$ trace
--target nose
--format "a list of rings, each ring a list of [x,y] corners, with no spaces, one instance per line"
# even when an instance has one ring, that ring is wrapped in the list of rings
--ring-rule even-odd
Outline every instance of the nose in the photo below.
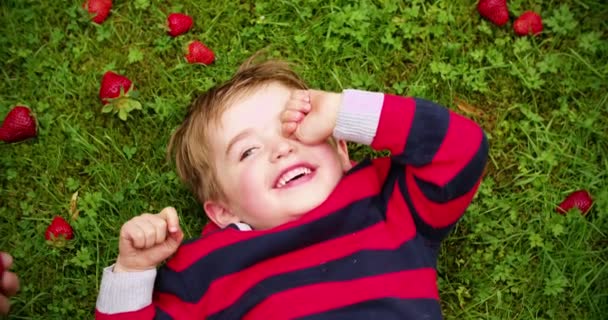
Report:
[[[294,151],[294,147],[292,143],[288,139],[284,138],[279,139],[281,140],[276,141],[274,146],[273,147],[271,157],[271,161],[274,162],[278,160],[286,157],[290,155]]]

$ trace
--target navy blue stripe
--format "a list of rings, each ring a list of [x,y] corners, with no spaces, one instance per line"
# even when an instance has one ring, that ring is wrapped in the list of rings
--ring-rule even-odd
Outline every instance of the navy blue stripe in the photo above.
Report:
[[[416,105],[414,117],[403,153],[395,155],[398,160],[413,166],[422,166],[431,162],[441,145],[447,132],[450,118],[448,109],[425,99],[414,98]]]
[[[415,180],[422,193],[430,200],[437,203],[446,203],[467,193],[473,188],[480,178],[486,165],[488,154],[488,142],[485,134],[482,134],[482,140],[480,145],[474,156],[460,172],[450,181],[443,187],[440,187],[434,184],[415,177]]]
[[[435,228],[426,223],[420,216],[414,206],[411,198],[409,190],[405,182],[405,170],[407,170],[407,166],[404,170],[403,166],[399,173],[397,173],[401,176],[397,179],[399,187],[406,203],[407,204],[413,218],[416,228],[417,232],[421,233],[431,240],[439,242],[449,234],[453,227],[453,225],[448,226],[443,228]]]
[[[182,272],[176,272],[167,268],[161,268],[157,275],[156,288],[157,292],[165,292],[175,295],[180,299],[186,302],[198,302],[207,290],[211,282],[221,277],[238,272],[260,262],[336,238],[355,233],[365,229],[383,220],[384,216],[380,212],[377,205],[378,199],[370,197],[353,203],[346,207],[336,212],[306,224],[278,232],[268,234],[220,248],[210,253]]]
[[[434,299],[409,299],[385,298],[383,299],[371,300],[322,313],[298,318],[301,320],[418,320],[422,319],[429,320],[441,320],[442,316],[439,302]]]
[[[418,235],[413,239],[404,243],[395,250],[361,250],[351,255],[316,266],[270,277],[260,282],[246,292],[230,307],[210,316],[208,320],[229,319],[240,319],[255,306],[270,296],[291,289],[303,286],[328,282],[346,281],[407,270],[411,270],[436,266],[436,252],[427,248],[427,240]]]
[[[155,309],[156,313],[154,319],[157,320],[173,320],[173,318],[161,309],[157,307]]]

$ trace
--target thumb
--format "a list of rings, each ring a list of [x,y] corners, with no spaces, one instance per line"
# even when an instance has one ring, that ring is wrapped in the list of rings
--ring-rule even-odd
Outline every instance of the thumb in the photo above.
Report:
[[[179,229],[178,231],[170,233],[165,242],[164,243],[167,248],[170,249],[171,253],[175,252],[183,240],[184,236],[183,232]]]
[[[175,208],[171,207],[165,207],[158,215],[167,222],[167,227],[170,234],[177,232],[180,230],[179,219],[179,217]]]

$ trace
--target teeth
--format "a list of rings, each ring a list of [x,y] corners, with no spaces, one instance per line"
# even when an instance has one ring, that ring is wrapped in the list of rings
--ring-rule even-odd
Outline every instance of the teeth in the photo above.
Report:
[[[276,188],[280,188],[284,186],[292,179],[297,176],[302,174],[307,175],[311,173],[311,169],[304,167],[300,167],[290,170],[281,176],[278,182]]]

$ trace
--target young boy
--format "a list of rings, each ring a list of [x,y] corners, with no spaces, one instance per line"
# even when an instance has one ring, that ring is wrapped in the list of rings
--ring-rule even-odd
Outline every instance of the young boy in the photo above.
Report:
[[[306,85],[283,63],[270,61],[259,64],[245,64],[230,81],[205,93],[192,104],[184,122],[173,135],[169,148],[174,155],[179,174],[192,190],[210,219],[220,229],[183,243],[176,210],[167,207],[158,214],[143,214],[127,222],[121,229],[117,262],[104,270],[96,312],[97,319],[442,319],[436,281],[436,261],[440,243],[464,212],[477,190],[487,158],[488,146],[483,131],[473,122],[429,101],[348,89],[341,94],[306,89]],[[345,141],[367,144],[376,150],[390,150],[391,156],[362,162],[352,167]],[[157,265],[172,255],[166,265],[156,270]]]

